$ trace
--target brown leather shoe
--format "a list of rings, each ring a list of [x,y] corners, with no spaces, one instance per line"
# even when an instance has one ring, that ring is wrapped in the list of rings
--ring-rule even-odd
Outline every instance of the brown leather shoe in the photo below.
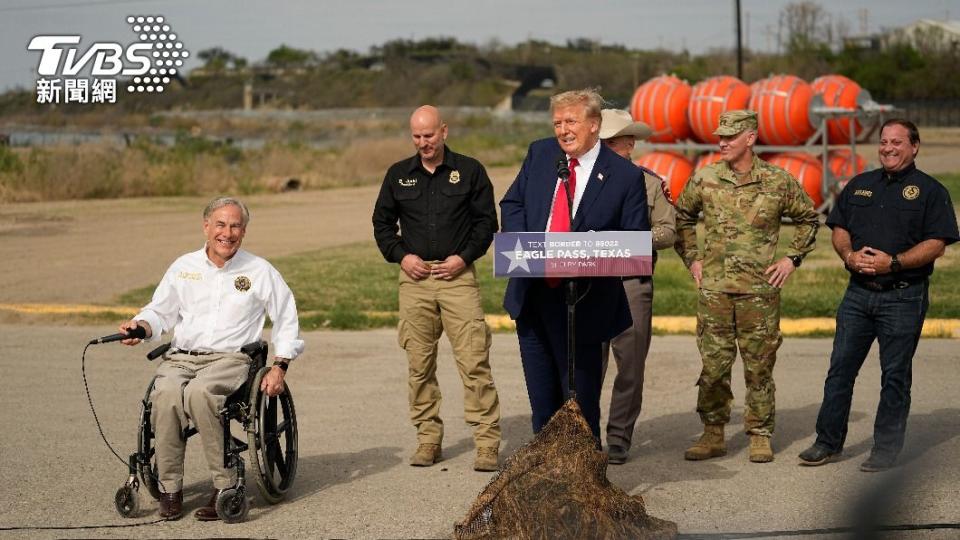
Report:
[[[159,501],[160,505],[159,511],[159,515],[162,519],[171,520],[178,520],[182,515],[182,491],[171,493],[161,493]]]
[[[216,510],[216,503],[220,490],[215,489],[212,494],[206,505],[196,510],[193,517],[200,521],[212,521],[221,520]]]

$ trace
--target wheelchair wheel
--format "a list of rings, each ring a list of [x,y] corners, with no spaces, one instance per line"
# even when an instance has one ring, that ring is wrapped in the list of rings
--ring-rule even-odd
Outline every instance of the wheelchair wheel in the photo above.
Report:
[[[250,458],[258,487],[264,499],[272,505],[281,501],[292,484],[296,473],[298,446],[296,417],[293,399],[289,389],[284,382],[284,390],[279,396],[271,397],[260,391],[261,380],[270,368],[266,367],[258,372],[250,388],[250,421],[247,427]]]
[[[158,471],[156,462],[151,421],[148,410],[145,406],[141,408],[138,438],[137,450],[142,460],[138,465],[138,472],[143,485],[155,500],[159,500],[161,494],[158,483]],[[150,396],[154,387],[155,377],[148,386],[143,403],[149,403]]]
[[[238,523],[243,521],[247,516],[249,509],[249,503],[246,498],[245,491],[241,488],[230,488],[222,491],[217,497],[215,505],[216,511],[219,517],[226,523]]]

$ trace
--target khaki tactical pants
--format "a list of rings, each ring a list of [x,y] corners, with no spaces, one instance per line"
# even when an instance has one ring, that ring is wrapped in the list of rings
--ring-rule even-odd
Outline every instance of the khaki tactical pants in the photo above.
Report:
[[[772,373],[776,359],[776,353],[782,341],[780,330],[780,294],[739,294],[700,290],[698,307],[697,342],[702,357],[703,369],[697,383],[699,387],[697,410],[704,424],[724,424],[729,422],[733,396],[730,384],[732,365],[735,361],[738,345],[743,362],[746,391],[744,423],[748,434],[771,436],[775,426],[775,386]]]
[[[632,326],[604,345],[602,374],[606,374],[611,348],[617,367],[617,372],[613,385],[606,434],[607,444],[630,448],[636,421],[641,411],[646,358],[651,344],[653,287],[652,279],[643,279],[633,278],[622,281],[633,321]]]
[[[466,422],[474,428],[474,439],[477,447],[498,447],[501,439],[499,401],[489,365],[490,330],[484,319],[475,267],[471,264],[459,276],[449,281],[429,277],[420,281],[414,281],[401,270],[399,274],[399,294],[400,316],[398,327],[398,343],[407,353],[409,368],[409,401],[411,421],[417,429],[418,443],[442,444],[443,424],[440,417],[441,393],[436,377],[437,343],[444,329],[451,344],[464,389],[464,410]]]
[[[159,367],[150,399],[152,403],[152,423],[156,438],[156,455],[161,492],[172,493],[183,489],[183,467],[186,445],[182,435],[190,421],[197,428],[215,489],[225,489],[236,484],[236,470],[223,468],[223,433],[218,414],[228,397],[243,384],[249,373],[249,357],[242,353],[218,353],[196,356],[183,353],[165,354]]]

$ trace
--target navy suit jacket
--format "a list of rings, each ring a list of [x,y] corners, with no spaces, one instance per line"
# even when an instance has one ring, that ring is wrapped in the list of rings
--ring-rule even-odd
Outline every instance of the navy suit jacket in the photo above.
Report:
[[[642,171],[628,160],[621,157],[601,143],[600,151],[582,197],[571,228],[575,232],[630,230],[650,230],[645,184]],[[546,230],[557,181],[557,160],[565,155],[555,137],[532,142],[516,179],[500,202],[502,226],[502,232],[533,232]],[[589,292],[577,305],[577,340],[585,343],[610,340],[632,324],[621,278],[581,278],[580,292],[589,282]],[[536,278],[511,278],[506,289],[504,307],[514,320],[519,318],[524,310],[528,291]]]

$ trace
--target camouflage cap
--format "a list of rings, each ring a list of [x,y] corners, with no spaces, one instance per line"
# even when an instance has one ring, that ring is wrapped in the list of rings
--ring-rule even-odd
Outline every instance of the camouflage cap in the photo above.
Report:
[[[714,135],[723,136],[731,136],[736,135],[747,129],[758,130],[758,125],[757,112],[750,110],[733,110],[722,113],[719,118],[719,127],[714,131]]]

